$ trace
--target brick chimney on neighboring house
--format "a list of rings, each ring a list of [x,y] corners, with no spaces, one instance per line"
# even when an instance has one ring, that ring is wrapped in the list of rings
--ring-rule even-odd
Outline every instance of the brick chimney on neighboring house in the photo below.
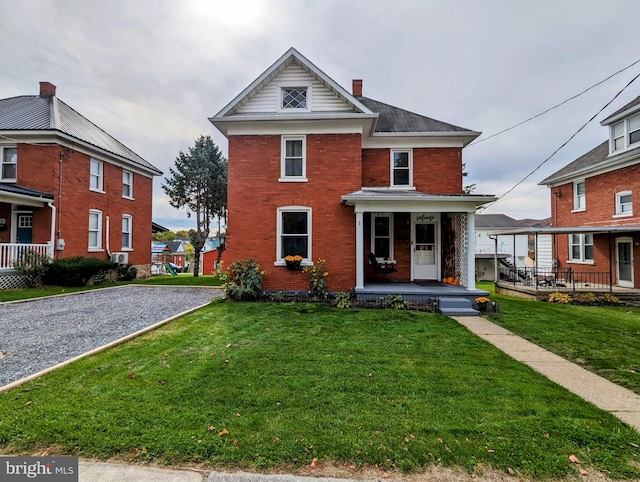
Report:
[[[363,80],[361,79],[353,79],[352,82],[352,92],[353,96],[357,97],[361,97],[363,94],[362,95]]]
[[[42,81],[41,83],[40,81],[40,97],[44,97],[55,96],[56,94],[56,86],[51,83],[46,81]]]

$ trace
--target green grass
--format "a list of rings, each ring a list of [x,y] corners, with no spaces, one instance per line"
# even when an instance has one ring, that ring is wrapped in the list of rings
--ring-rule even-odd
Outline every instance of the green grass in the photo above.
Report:
[[[197,279],[190,273],[185,274],[179,274],[176,276],[156,276],[144,280],[136,281],[135,284],[154,285],[167,285],[190,286],[219,286],[222,284],[216,276],[208,275],[200,275]]]
[[[218,302],[114,349],[76,363],[0,396],[0,453],[32,453],[51,446],[64,453],[88,457],[150,460],[172,464],[198,461],[229,468],[292,468],[309,464],[312,459],[416,472],[433,464],[472,470],[489,467],[538,479],[578,474],[568,457],[575,454],[587,469],[606,472],[610,478],[640,478],[640,434],[517,362],[445,317],[426,313],[379,310],[338,310],[321,305]]]
[[[581,366],[635,392],[640,395],[640,308],[620,306],[589,306],[567,305],[528,300],[493,294],[492,298],[500,303],[500,314],[490,316],[491,320],[528,340]],[[487,290],[490,286],[480,285]]]
[[[71,293],[93,289],[99,289],[105,286],[95,285],[97,286],[76,287],[45,286],[45,287],[29,289],[4,290],[0,290],[0,302],[14,301],[28,299]],[[108,285],[113,287],[113,284]]]

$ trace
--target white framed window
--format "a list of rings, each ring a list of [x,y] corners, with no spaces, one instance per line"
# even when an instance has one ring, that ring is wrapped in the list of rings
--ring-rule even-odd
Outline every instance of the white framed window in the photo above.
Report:
[[[90,159],[90,190],[96,191],[103,192],[103,162],[95,159]]]
[[[632,200],[632,191],[623,191],[616,193],[615,198],[615,216],[629,216],[633,215]]]
[[[611,152],[615,152],[619,150],[624,149],[625,145],[624,122],[619,122],[611,127]]]
[[[102,211],[90,209],[89,212],[88,243],[89,251],[102,251]]]
[[[0,159],[1,163],[0,176],[0,181],[5,182],[15,182],[17,179],[17,147],[2,147],[0,150]]]
[[[312,208],[304,206],[285,206],[277,209],[277,243],[276,261],[275,266],[285,266],[284,257],[291,255],[298,255],[303,257],[302,265],[312,265]]]
[[[586,209],[586,194],[585,181],[575,181],[573,187],[573,192],[574,206],[573,211],[582,211]]]
[[[133,199],[133,174],[131,171],[123,170],[123,191],[122,195],[124,198]]]
[[[127,214],[122,216],[122,250],[132,250],[132,216]]]
[[[310,86],[283,86],[280,91],[281,97],[280,106],[281,110],[309,110],[310,100]]]
[[[628,145],[630,146],[633,144],[640,142],[640,114],[631,117],[628,121],[628,128],[629,132],[628,139]]]
[[[413,168],[412,150],[391,150],[391,160],[390,164],[391,168],[391,187],[397,187],[408,188],[413,186]]]
[[[385,213],[371,213],[371,243],[372,251],[377,258],[382,258],[393,259],[393,215]]]
[[[281,147],[281,176],[279,181],[284,182],[306,182],[306,136],[282,136]]]
[[[593,234],[589,233],[582,234],[569,234],[569,262],[582,263],[593,264]]]
[[[610,153],[612,154],[631,147],[635,144],[640,142],[640,114],[637,114],[627,119],[619,122],[610,127]]]

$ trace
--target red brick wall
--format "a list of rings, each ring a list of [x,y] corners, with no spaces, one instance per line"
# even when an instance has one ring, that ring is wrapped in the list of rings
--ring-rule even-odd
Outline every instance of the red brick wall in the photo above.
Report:
[[[353,134],[326,134],[306,136],[308,183],[277,182],[280,176],[281,135],[249,136],[229,136],[229,145],[228,242],[225,257],[227,265],[236,260],[256,258],[267,273],[264,279],[264,289],[309,290],[309,278],[300,272],[291,272],[285,267],[273,266],[276,259],[276,220],[278,207],[295,205],[312,207],[312,259],[325,258],[328,274],[328,290],[351,290],[355,284],[355,216],[352,208],[341,204],[341,195],[356,191],[361,187],[362,173],[361,135]]]
[[[436,194],[460,194],[462,190],[462,157],[460,148],[414,148],[413,153],[413,184],[418,191]],[[390,187],[390,149],[363,149],[362,185],[369,187]]]
[[[122,168],[105,162],[103,163],[104,193],[93,192],[89,190],[90,156],[58,146],[35,146],[21,143],[18,148],[17,185],[34,189],[54,195],[54,201],[60,220],[59,232],[66,245],[64,250],[57,253],[62,257],[83,256],[107,258],[106,252],[92,253],[88,252],[88,229],[89,209],[97,209],[103,211],[103,235],[106,236],[106,222],[108,216],[110,221],[110,251],[121,251],[122,227],[122,214],[130,214],[133,218],[133,250],[129,254],[129,263],[134,264],[150,264],[152,185],[151,178],[134,173],[133,188],[134,200],[124,199],[122,195]],[[33,243],[46,243],[50,237],[50,227],[51,211],[47,208],[34,208],[34,220]],[[60,155],[63,155],[62,179],[62,196],[60,196],[59,183]],[[4,240],[4,235],[0,234],[0,239]]]

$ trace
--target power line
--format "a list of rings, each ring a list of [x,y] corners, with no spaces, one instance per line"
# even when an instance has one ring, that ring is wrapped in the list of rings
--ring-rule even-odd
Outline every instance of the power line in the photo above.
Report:
[[[577,94],[549,108],[544,111],[514,125],[498,132],[487,137],[476,140],[467,145],[467,148],[495,137],[501,134],[520,126],[545,114],[584,94],[587,92],[600,85],[617,75],[627,70],[640,62],[640,58],[626,67],[610,75],[606,78],[591,86]]]

